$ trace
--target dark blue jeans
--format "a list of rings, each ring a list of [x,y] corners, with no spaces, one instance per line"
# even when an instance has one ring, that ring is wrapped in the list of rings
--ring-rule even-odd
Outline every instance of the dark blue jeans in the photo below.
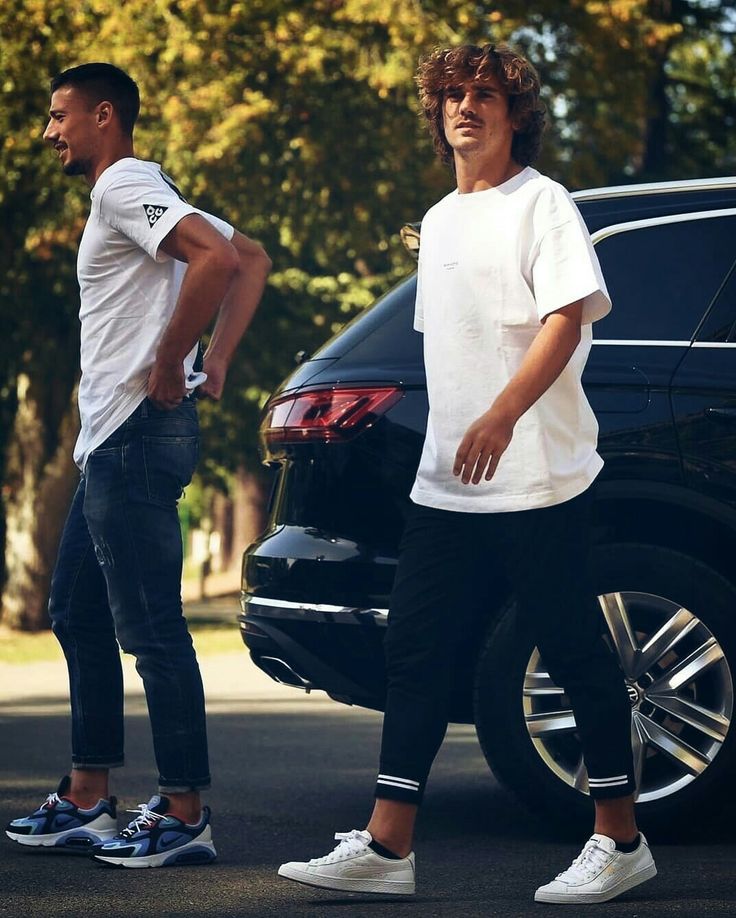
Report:
[[[89,457],[65,525],[52,582],[49,607],[53,630],[63,649],[68,664],[72,714],[72,761],[75,768],[103,768],[123,765],[123,683],[118,645],[136,657],[136,668],[143,681],[150,718],[161,792],[168,793],[203,789],[210,786],[203,687],[196,657],[181,606],[182,544],[176,505],[196,466],[199,444],[199,429],[195,403],[187,399],[173,411],[159,411],[147,400]]]

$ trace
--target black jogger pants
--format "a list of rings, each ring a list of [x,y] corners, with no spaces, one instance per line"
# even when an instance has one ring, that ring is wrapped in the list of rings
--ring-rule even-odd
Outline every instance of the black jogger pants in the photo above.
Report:
[[[490,599],[488,591],[493,569],[499,566],[516,598],[521,628],[530,632],[553,680],[567,692],[575,715],[593,798],[617,798],[635,792],[631,739],[631,711],[622,671],[603,638],[603,620],[590,584],[588,561],[590,545],[590,491],[563,503],[533,510],[486,514],[445,511],[413,504],[402,540],[385,641],[388,688],[376,797],[420,804],[431,765],[445,735],[458,648],[480,606]]]

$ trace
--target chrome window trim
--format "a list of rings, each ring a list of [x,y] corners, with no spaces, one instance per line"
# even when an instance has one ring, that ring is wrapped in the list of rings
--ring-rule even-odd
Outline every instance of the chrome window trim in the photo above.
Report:
[[[720,210],[711,210],[662,216],[631,221],[610,225],[595,232],[590,236],[594,246],[608,237],[621,233],[661,225],[665,225],[701,219],[710,219],[720,217],[736,217],[736,208],[725,208]]]
[[[593,339],[591,344],[596,345],[621,346],[646,346],[669,347],[689,347],[691,344],[690,340],[678,341],[653,340],[639,339]]]
[[[380,608],[362,608],[351,606],[343,606],[320,603],[302,603],[271,598],[256,597],[246,593],[242,593],[242,600],[244,604],[266,606],[289,609],[296,611],[305,611],[336,614],[344,613],[367,612],[386,617],[389,610]]]
[[[593,339],[591,344],[596,345],[619,346],[641,346],[674,347],[713,348],[736,348],[736,342],[692,342],[688,340],[679,341],[620,339]]]
[[[577,201],[586,201],[603,200],[613,197],[623,197],[686,192],[706,191],[717,189],[729,190],[736,189],[736,176],[725,176],[721,177],[665,182],[611,186],[579,190],[572,193],[573,199]]]

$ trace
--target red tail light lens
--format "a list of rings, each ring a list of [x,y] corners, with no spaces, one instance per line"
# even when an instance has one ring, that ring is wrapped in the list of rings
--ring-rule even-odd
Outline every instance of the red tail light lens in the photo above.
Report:
[[[361,432],[397,402],[403,395],[401,388],[392,387],[349,387],[336,389],[307,391],[279,398],[271,404],[261,427],[261,432],[267,446],[281,444],[319,441],[326,442],[347,439]]]

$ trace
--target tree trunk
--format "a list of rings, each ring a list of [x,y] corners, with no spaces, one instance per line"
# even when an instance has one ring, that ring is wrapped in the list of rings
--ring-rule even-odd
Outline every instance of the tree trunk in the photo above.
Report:
[[[235,474],[235,484],[233,490],[233,523],[231,547],[231,563],[233,567],[240,566],[243,550],[258,537],[263,530],[266,520],[266,504],[267,494],[264,487],[264,477],[250,472],[241,466]]]
[[[55,424],[49,404],[58,403],[60,379],[33,380],[25,373],[18,376],[18,408],[8,448],[5,486],[6,566],[7,576],[2,597],[2,622],[12,628],[33,631],[49,628],[47,608],[49,588],[60,536],[77,479],[71,453],[79,425],[76,404],[76,390]]]
[[[647,106],[647,118],[644,148],[640,178],[663,178],[669,173],[668,138],[670,115],[670,105],[667,93],[667,83],[666,64],[669,53],[669,46],[653,54],[655,65],[648,89]]]

